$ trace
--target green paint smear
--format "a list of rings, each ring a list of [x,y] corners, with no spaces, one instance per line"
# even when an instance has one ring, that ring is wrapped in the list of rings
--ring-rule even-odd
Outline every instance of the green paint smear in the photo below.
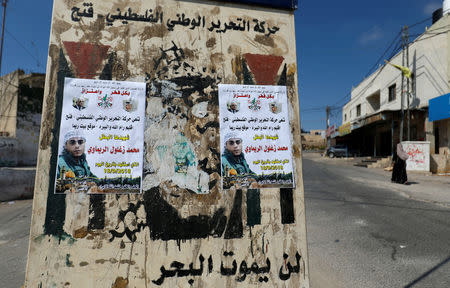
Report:
[[[73,263],[74,262],[70,261],[70,254],[66,254],[66,266],[69,267],[74,267]]]
[[[33,241],[40,244],[44,239],[47,236],[52,236],[52,238],[57,239],[59,242],[68,240],[67,241],[67,242],[69,245],[73,245],[77,240],[70,235],[64,232],[62,234],[58,235],[51,235],[43,234],[34,238]]]

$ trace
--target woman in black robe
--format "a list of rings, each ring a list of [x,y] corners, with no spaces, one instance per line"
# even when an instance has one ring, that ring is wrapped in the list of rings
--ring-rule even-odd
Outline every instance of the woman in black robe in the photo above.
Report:
[[[396,152],[394,152],[394,153],[393,159],[394,165],[392,173],[391,182],[393,182],[401,184],[407,184],[406,162],[409,156],[403,149],[402,144],[398,142]]]

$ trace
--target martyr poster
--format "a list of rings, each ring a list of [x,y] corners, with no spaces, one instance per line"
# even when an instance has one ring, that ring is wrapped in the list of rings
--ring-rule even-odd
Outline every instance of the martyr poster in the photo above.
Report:
[[[145,107],[145,83],[83,79],[65,78],[58,151],[58,158],[55,188],[55,193],[81,192],[94,193],[140,193],[142,178]]]
[[[234,185],[253,188],[287,188],[294,187],[292,157],[286,86],[244,85],[220,84],[219,89],[221,150],[221,168],[223,189],[227,189]]]

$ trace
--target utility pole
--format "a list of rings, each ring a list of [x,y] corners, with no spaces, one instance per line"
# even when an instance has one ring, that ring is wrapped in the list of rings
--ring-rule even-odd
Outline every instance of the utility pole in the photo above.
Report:
[[[410,98],[409,83],[410,85],[409,77],[406,78],[406,82],[407,88],[406,86],[407,108],[407,141],[410,141],[410,120],[411,122],[410,115]],[[405,33],[406,31],[406,67],[409,68],[409,28],[408,26],[404,27],[406,28]]]
[[[400,129],[399,142],[402,142],[403,140],[404,112],[403,108],[404,98],[404,76],[402,72],[401,75],[401,114]],[[402,66],[404,66],[405,58],[405,42],[404,27],[402,27]]]
[[[2,58],[3,49],[4,37],[5,22],[6,16],[6,11],[7,1],[9,0],[2,0],[3,12],[2,29],[1,37],[0,52],[0,76],[1,76]]]
[[[326,132],[328,136],[327,137],[327,148],[331,147],[330,146],[330,141],[329,137],[330,138],[328,134],[329,124],[330,107],[327,104],[326,109]]]

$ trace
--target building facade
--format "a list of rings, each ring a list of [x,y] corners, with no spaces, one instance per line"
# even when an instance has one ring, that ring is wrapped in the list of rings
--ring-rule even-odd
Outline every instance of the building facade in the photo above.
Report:
[[[17,70],[0,78],[1,95],[0,96],[0,166],[31,166],[36,165],[38,148],[39,134],[41,119],[42,103],[45,79],[45,74],[37,73],[26,74],[21,70]]]
[[[401,141],[430,141],[431,169],[434,173],[449,170],[448,159],[449,145],[448,128],[449,119],[429,122],[428,109],[430,100],[445,94],[449,92],[450,66],[449,48],[450,44],[450,32],[447,31],[450,24],[450,16],[447,12],[445,15],[436,21],[421,35],[409,44],[408,51],[405,55],[401,52],[390,59],[390,63],[403,66],[408,66],[411,72],[411,78],[402,77],[402,71],[388,64],[382,66],[351,90],[351,100],[342,108],[342,124],[351,126],[351,133],[341,137],[340,141],[344,142],[364,156],[386,156],[391,155],[396,144]]]
[[[326,148],[326,145],[325,130],[312,130],[308,132],[310,133],[301,133],[302,147],[305,150],[310,150],[314,149],[323,150]]]

